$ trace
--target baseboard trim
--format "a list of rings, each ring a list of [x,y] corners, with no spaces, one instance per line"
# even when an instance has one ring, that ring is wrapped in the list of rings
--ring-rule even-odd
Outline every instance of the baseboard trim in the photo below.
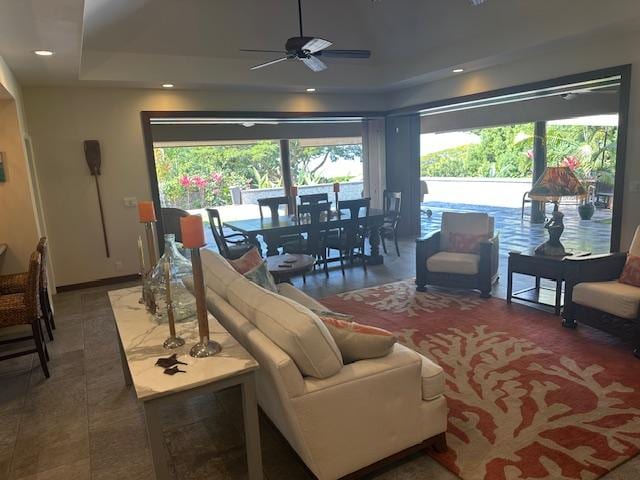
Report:
[[[111,285],[119,283],[128,282],[139,280],[140,276],[139,274],[131,274],[122,276],[106,278],[92,281],[68,285],[56,286],[56,292],[66,292],[76,290],[98,287]]]

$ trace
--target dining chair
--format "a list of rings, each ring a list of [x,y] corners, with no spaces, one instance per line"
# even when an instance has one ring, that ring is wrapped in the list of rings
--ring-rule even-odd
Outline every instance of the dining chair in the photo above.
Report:
[[[328,193],[318,193],[302,195],[299,195],[300,203],[301,205],[308,204],[316,204],[322,202],[328,202]]]
[[[0,356],[0,361],[30,354],[37,353],[39,358],[41,367],[46,378],[50,376],[47,365],[49,357],[43,335],[39,312],[39,295],[41,255],[37,250],[30,255],[29,268],[27,274],[25,291],[18,293],[14,293],[10,291],[0,291],[0,345],[4,345],[31,340],[34,340],[34,348],[10,352]]]
[[[351,266],[353,265],[354,251],[359,250],[356,256],[361,258],[364,270],[367,271],[367,265],[365,259],[365,240],[370,207],[370,198],[361,199],[340,201],[338,205],[338,219],[342,221],[337,235],[332,233],[328,235],[326,243],[328,250],[338,250],[340,254],[339,257],[342,273],[344,274],[344,261],[347,257]],[[348,220],[343,218],[347,210],[349,214]]]
[[[326,238],[328,229],[328,223],[331,213],[331,202],[322,202],[314,204],[303,204],[298,207],[298,225],[306,225],[307,238],[300,236],[296,242],[287,243],[284,247],[284,253],[304,254],[313,256],[317,262],[322,261],[325,274],[328,278]]]
[[[258,199],[258,203],[260,212],[260,216],[261,220],[264,220],[263,212],[263,208],[268,208],[270,212],[271,219],[277,219],[279,216],[279,207],[283,205],[288,207],[289,203],[289,196],[281,196],[277,197],[262,198]]]
[[[42,237],[39,241],[36,250],[40,256],[39,291],[39,312],[43,320],[50,340],[54,340],[53,334],[52,330],[56,329],[55,322],[49,298],[46,267],[47,261],[48,246],[46,237]],[[28,277],[28,272],[20,273],[0,276],[0,292],[16,294],[25,292],[27,287]]]
[[[402,191],[391,191],[385,190],[383,193],[383,208],[384,218],[382,226],[380,228],[380,236],[384,252],[386,254],[388,254],[385,239],[387,237],[392,237],[394,242],[397,255],[399,258],[400,254],[398,243],[398,227],[401,216],[402,195]]]
[[[180,218],[190,215],[187,211],[177,208],[162,208],[161,211],[162,221],[162,225],[164,234],[171,234],[175,235],[176,242],[182,242],[181,235]]]
[[[213,208],[206,208],[208,216],[211,230],[216,244],[220,253],[223,257],[231,260],[236,259],[242,256],[254,246],[248,237],[241,233],[236,233],[225,235],[219,211]]]

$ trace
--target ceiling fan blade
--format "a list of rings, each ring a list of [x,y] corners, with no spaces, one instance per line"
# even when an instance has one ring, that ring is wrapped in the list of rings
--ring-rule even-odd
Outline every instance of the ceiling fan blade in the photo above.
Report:
[[[302,48],[303,51],[307,51],[310,53],[314,53],[322,50],[327,48],[332,45],[332,42],[321,38],[313,38],[307,42]]]
[[[285,61],[289,59],[289,57],[283,57],[278,59],[267,62],[251,67],[251,70],[254,70],[262,68]]]
[[[368,50],[323,50],[317,53],[317,55],[325,57],[334,58],[352,58],[365,59],[370,58],[372,52]]]
[[[312,55],[310,55],[306,58],[301,59],[305,64],[309,68],[315,72],[318,72],[326,69],[327,65],[319,59]]]
[[[270,53],[281,53],[283,54],[288,53],[282,50],[273,50],[255,49],[241,49],[238,51],[245,52],[251,52]]]

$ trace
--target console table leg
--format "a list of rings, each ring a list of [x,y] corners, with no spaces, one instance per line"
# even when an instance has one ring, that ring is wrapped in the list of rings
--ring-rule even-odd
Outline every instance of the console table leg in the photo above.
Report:
[[[254,376],[250,375],[242,384],[242,399],[246,450],[248,469],[248,476],[249,480],[262,480],[263,476],[259,424]]]
[[[118,343],[121,360],[124,379],[126,385],[129,386],[133,384],[132,378],[122,343],[118,333]]]

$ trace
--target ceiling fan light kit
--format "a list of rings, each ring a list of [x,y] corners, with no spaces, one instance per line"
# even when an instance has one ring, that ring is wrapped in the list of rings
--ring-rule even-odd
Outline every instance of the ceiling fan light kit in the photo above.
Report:
[[[299,36],[290,38],[286,41],[284,51],[257,49],[244,49],[240,51],[249,52],[274,53],[280,53],[285,56],[253,66],[250,70],[256,70],[289,60],[298,60],[302,62],[310,69],[315,72],[319,72],[325,70],[328,66],[318,57],[335,58],[368,59],[371,55],[370,50],[328,50],[332,43],[324,38],[304,36],[303,29],[301,0],[298,1]]]

